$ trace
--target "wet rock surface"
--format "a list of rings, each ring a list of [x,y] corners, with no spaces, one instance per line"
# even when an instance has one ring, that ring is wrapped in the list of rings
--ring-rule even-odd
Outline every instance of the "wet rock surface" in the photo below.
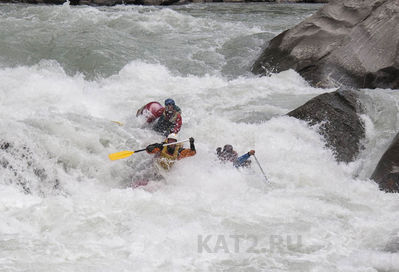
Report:
[[[362,113],[362,109],[357,99],[357,91],[341,89],[331,93],[327,93],[317,96],[298,108],[288,113],[288,115],[308,122],[311,125],[320,125],[319,130],[326,140],[326,146],[334,150],[337,161],[349,162],[355,159],[362,147],[360,142],[365,136],[364,124],[360,119],[358,113]]]
[[[399,132],[393,140],[391,144],[381,158],[376,167],[371,177],[371,179],[375,180],[379,185],[380,189],[389,192],[399,192]]]
[[[293,68],[314,86],[323,87],[338,87],[345,86],[355,88],[390,88],[395,89],[399,88],[399,6],[396,0],[335,1],[331,1],[312,16],[296,26],[282,33],[271,40],[268,46],[254,64],[251,71],[256,74],[265,75],[271,72],[278,72]]]

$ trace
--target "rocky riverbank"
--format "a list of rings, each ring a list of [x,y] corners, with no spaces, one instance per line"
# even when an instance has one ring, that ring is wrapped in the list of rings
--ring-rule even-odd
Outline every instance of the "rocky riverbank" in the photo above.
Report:
[[[174,5],[194,3],[207,3],[218,2],[235,3],[264,2],[287,3],[328,3],[328,0],[253,0],[255,1],[247,0],[70,0],[70,5],[87,5],[110,6],[122,4],[131,5]],[[0,0],[0,2],[7,3],[17,3],[40,4],[63,4],[67,2],[66,0]]]
[[[315,14],[296,26],[282,33],[271,40],[268,46],[253,66],[252,71],[257,74],[266,74],[271,71],[277,72],[293,68],[314,86],[327,87],[338,87],[345,86],[357,88],[390,88],[395,89],[399,88],[399,6],[397,0],[371,0],[361,1],[351,0],[349,1],[332,1],[323,7]]]
[[[318,96],[297,109],[287,114],[306,121],[311,125],[320,124],[320,133],[326,138],[326,145],[334,150],[337,160],[347,162],[353,161],[361,149],[360,143],[364,137],[364,126],[357,115],[361,113],[361,106],[356,94],[358,88],[382,88],[399,89],[399,6],[397,0],[370,0],[360,1],[351,0],[347,1],[331,1],[312,16],[291,29],[285,31],[271,40],[262,54],[254,64],[252,70],[256,74],[265,75],[290,69],[294,69],[300,74],[312,85],[318,87],[340,87],[339,91]],[[397,152],[399,147],[399,139],[397,135],[380,160],[371,177],[378,183],[381,189],[387,192],[399,192],[399,157]],[[345,92],[341,89],[350,90]]]

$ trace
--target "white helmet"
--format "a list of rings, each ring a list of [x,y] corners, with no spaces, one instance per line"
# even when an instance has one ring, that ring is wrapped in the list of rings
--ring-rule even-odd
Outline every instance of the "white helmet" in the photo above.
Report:
[[[172,133],[168,135],[167,139],[173,139],[177,141],[178,141],[178,137],[177,134],[173,133]]]

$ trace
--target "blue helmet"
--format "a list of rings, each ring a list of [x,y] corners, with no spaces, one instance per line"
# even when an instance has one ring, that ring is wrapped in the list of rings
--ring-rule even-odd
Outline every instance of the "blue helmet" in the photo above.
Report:
[[[169,98],[165,100],[165,106],[171,105],[175,105],[175,101],[173,99]]]

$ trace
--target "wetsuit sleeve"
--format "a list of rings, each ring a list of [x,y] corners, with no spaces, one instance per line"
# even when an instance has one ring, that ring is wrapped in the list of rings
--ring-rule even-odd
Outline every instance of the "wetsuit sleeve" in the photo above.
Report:
[[[177,133],[179,132],[182,125],[182,119],[180,114],[177,115],[179,116],[177,116],[175,124],[171,131],[173,133]]]
[[[250,155],[249,153],[245,153],[245,154],[237,158],[233,163],[233,164],[235,167],[239,167],[243,165],[245,161],[247,161],[249,159]]]
[[[159,143],[155,143],[155,144],[148,145],[146,148],[146,152],[150,154],[152,154],[157,153],[161,151],[163,145]]]
[[[179,155],[178,160],[188,157],[194,156],[196,153],[196,151],[191,149],[182,149],[184,150],[180,151]]]

